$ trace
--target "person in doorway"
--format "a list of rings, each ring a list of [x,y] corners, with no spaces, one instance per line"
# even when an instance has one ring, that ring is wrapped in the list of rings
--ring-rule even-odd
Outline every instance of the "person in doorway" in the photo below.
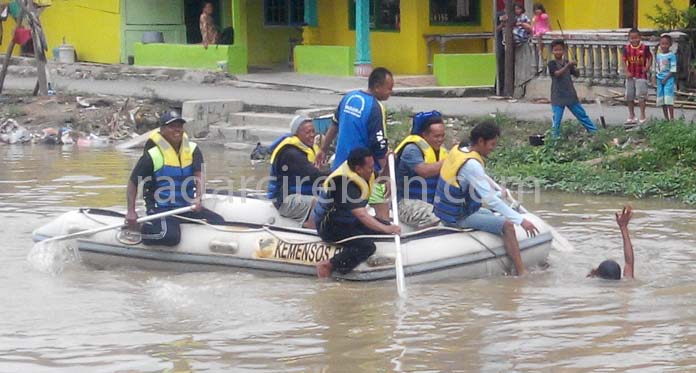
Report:
[[[325,162],[325,156],[331,143],[336,139],[335,157],[331,169],[335,170],[343,164],[352,150],[358,147],[364,147],[370,150],[375,160],[375,170],[383,176],[379,180],[387,179],[386,160],[388,146],[386,134],[386,111],[382,101],[388,100],[392,93],[394,82],[392,73],[384,67],[378,67],[373,70],[369,77],[367,90],[358,90],[347,93],[342,99],[334,115],[332,124],[328,130],[317,157],[317,164]],[[369,202],[376,212],[377,216],[385,220],[389,220],[389,207],[386,197],[386,183],[376,184]]]
[[[628,226],[633,214],[631,206],[625,206],[620,214],[615,212],[616,220],[621,232],[623,244],[624,257],[625,263],[623,273],[623,277],[629,279],[634,279],[634,253],[629,231]],[[619,280],[622,278],[621,267],[615,260],[605,260],[596,268],[591,270],[587,277],[598,277],[602,279],[615,280]]]
[[[318,179],[328,176],[329,172],[322,171],[314,164],[316,155],[314,146],[315,130],[313,120],[307,117],[298,115],[292,119],[290,127],[290,134],[277,139],[278,145],[272,146],[270,180],[268,188],[268,197],[272,200],[280,215],[301,222],[304,228],[315,229],[314,220],[309,218],[315,203],[314,188]]]
[[[649,68],[652,63],[652,55],[649,47],[642,43],[641,35],[638,29],[633,28],[629,32],[629,44],[623,47],[623,59],[626,76],[626,92],[625,96],[627,103],[629,113],[629,117],[624,124],[630,126],[637,124],[643,124],[647,121],[646,116],[646,102],[648,94],[648,76]],[[636,121],[635,110],[635,100],[638,99],[640,110],[640,119]]]
[[[526,232],[528,236],[534,236],[539,232],[535,225],[503,202],[492,186],[492,180],[485,172],[484,161],[495,149],[501,133],[499,127],[491,120],[484,120],[475,126],[470,134],[470,144],[464,141],[450,150],[440,172],[435,199],[434,211],[444,224],[461,228],[475,229],[502,236],[507,253],[513,264],[518,275],[524,275],[526,271],[523,263],[514,225],[520,225]],[[492,210],[497,212],[501,215],[494,215]],[[489,208],[481,207],[485,203]]]
[[[205,190],[202,177],[203,167],[203,154],[195,143],[189,140],[183,129],[186,122],[176,110],[161,115],[159,130],[152,134],[146,144],[145,150],[132,172],[127,187],[127,213],[125,219],[130,231],[141,231],[143,242],[147,245],[177,246],[181,240],[180,219],[174,216],[165,217],[158,220],[146,223],[139,229],[137,221],[138,216],[135,210],[138,187],[142,185],[147,214],[150,215],[188,206],[195,205],[194,210],[181,215],[187,218],[204,220],[212,224],[220,224],[225,221],[221,216],[202,207],[201,198]]]
[[[326,180],[318,202],[314,210],[314,218],[318,233],[324,241],[333,242],[356,236],[380,234],[400,234],[400,227],[371,216],[366,208],[374,180],[374,159],[370,151],[363,147],[357,147],[350,152],[347,160],[342,163]],[[346,275],[375,252],[376,246],[371,238],[357,238],[341,244],[342,250],[331,259],[317,264],[317,275],[321,278],[330,277],[333,270]]]
[[[673,42],[670,35],[666,34],[661,36],[659,46],[659,51],[656,56],[655,61],[655,76],[657,92],[657,106],[662,108],[665,119],[669,121],[674,121],[674,113],[675,85],[677,69],[677,58],[675,53],[670,50]]]
[[[202,38],[202,43],[206,50],[210,44],[217,44],[219,35],[213,16],[214,10],[214,5],[210,2],[205,2],[199,20],[199,25]]]
[[[432,212],[434,198],[441,167],[444,162],[447,152],[443,145],[445,141],[445,127],[441,114],[436,111],[419,113],[414,116],[411,134],[404,139],[395,150],[396,156],[395,174],[397,187],[398,206],[400,221],[408,225],[418,228],[428,227],[437,224],[440,220]]]
[[[552,79],[551,92],[551,101],[553,116],[553,136],[557,138],[560,137],[560,128],[565,108],[568,108],[571,112],[589,133],[594,133],[598,131],[596,127],[585,111],[579,100],[572,80],[572,76],[579,77],[579,71],[577,70],[575,61],[568,61],[564,59],[566,48],[564,40],[557,39],[552,42],[551,48],[554,59],[548,63],[548,70]]]

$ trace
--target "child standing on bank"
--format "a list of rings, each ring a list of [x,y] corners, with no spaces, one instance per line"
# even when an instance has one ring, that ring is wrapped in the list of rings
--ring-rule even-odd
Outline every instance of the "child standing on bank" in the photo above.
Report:
[[[557,39],[552,42],[551,49],[554,59],[548,63],[548,71],[552,79],[551,92],[551,100],[553,116],[553,134],[557,139],[560,135],[560,126],[566,106],[589,133],[597,133],[597,128],[589,117],[579,101],[571,76],[579,77],[579,72],[576,67],[576,62],[564,60],[564,56],[566,51],[566,46],[563,40]]]
[[[648,78],[647,74],[652,63],[652,55],[649,48],[642,43],[640,31],[634,28],[629,31],[629,44],[624,47],[623,52],[623,59],[626,76],[626,97],[629,113],[629,117],[625,123],[626,125],[642,124],[646,122],[646,101],[648,93]],[[640,110],[640,120],[636,121],[635,110],[635,105],[634,100],[638,98]]]
[[[542,40],[543,35],[551,31],[551,28],[549,22],[549,16],[546,12],[544,5],[540,3],[536,3],[533,8],[534,14],[532,21],[532,29],[533,37],[537,39],[540,53],[540,57],[541,57],[543,61],[544,47]]]
[[[657,93],[657,106],[662,108],[666,120],[670,121],[674,120],[675,77],[677,70],[677,59],[676,54],[670,51],[673,41],[670,35],[661,35],[659,46],[659,50],[655,59],[655,70]]]

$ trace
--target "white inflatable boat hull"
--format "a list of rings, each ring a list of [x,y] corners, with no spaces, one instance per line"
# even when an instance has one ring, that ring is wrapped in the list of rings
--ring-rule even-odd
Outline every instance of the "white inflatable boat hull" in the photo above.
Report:
[[[181,224],[181,242],[175,247],[128,245],[118,240],[118,230],[108,231],[78,239],[76,244],[81,260],[86,264],[100,268],[126,266],[152,270],[195,271],[228,269],[261,271],[282,274],[316,276],[315,264],[332,256],[341,246],[325,243],[312,231],[295,227],[297,223],[280,217],[270,202],[262,200],[228,196],[215,197],[206,201],[206,206],[220,214],[230,223],[221,227],[192,223]],[[511,266],[500,237],[480,231],[465,231],[442,227],[437,227],[415,232],[406,229],[401,241],[405,274],[422,278],[478,278],[509,273]],[[83,209],[66,213],[34,231],[33,238],[38,241],[55,236],[122,222],[124,218],[115,212]],[[334,274],[338,278],[359,281],[392,279],[396,276],[392,260],[395,256],[394,240],[388,236],[375,238],[377,250],[371,258],[347,275]],[[551,248],[552,237],[548,226],[534,215],[528,213],[526,217],[540,229],[539,236],[528,238],[522,229],[517,228],[523,261],[528,268],[544,264]]]

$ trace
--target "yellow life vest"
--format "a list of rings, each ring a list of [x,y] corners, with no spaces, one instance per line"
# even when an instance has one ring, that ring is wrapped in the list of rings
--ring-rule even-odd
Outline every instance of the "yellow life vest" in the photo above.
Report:
[[[486,166],[482,156],[477,151],[471,151],[465,152],[460,149],[458,145],[455,145],[450,151],[440,171],[440,178],[449,185],[456,187],[460,187],[457,177],[459,171],[467,161],[473,159],[479,162],[482,166]]]
[[[188,137],[184,132],[178,154],[171,145],[157,130],[148,137],[157,145],[148,151],[152,158],[155,172],[165,166],[185,168],[191,165],[193,160],[193,153],[197,145],[196,143],[189,141]]]
[[[395,153],[398,154],[409,144],[414,144],[419,147],[423,154],[425,163],[429,164],[436,163],[440,160],[445,159],[447,155],[447,150],[441,147],[439,150],[439,153],[436,154],[434,150],[428,143],[424,138],[418,135],[409,135],[399,144],[395,150]]]
[[[371,176],[369,183],[366,181],[359,175],[350,169],[346,160],[341,166],[331,173],[328,177],[324,182],[324,188],[327,192],[331,187],[331,180],[340,177],[344,177],[356,184],[359,188],[361,192],[361,199],[367,200],[371,193],[375,178],[373,173]]]
[[[273,164],[277,156],[284,147],[289,145],[293,146],[306,153],[308,161],[311,163],[314,163],[316,158],[316,154],[318,151],[317,146],[310,147],[306,145],[296,136],[289,136],[279,143],[275,148],[271,155],[270,159],[270,163]]]

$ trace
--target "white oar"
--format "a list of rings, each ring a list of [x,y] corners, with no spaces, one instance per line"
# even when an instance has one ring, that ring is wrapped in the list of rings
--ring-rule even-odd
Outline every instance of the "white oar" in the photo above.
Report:
[[[406,293],[401,247],[400,236],[395,234],[395,249],[396,255],[395,264],[397,291],[400,297],[405,297]],[[395,174],[395,163],[393,154],[389,154],[388,161],[388,166],[390,170],[391,199],[393,219],[395,225],[399,226],[399,220],[397,196],[397,190]]]
[[[41,241],[38,243],[46,243],[54,241],[69,239],[76,237],[92,235],[101,232],[119,228],[126,226],[126,223],[116,224],[92,229],[65,235],[52,237]],[[160,213],[146,216],[138,219],[137,222],[142,223],[173,215],[189,212],[195,207],[193,206],[184,207]]]
[[[551,245],[556,249],[563,252],[570,252],[575,251],[573,245],[552,227],[553,226],[548,225],[550,232],[552,235],[554,243]],[[513,209],[518,209],[525,214],[529,211],[521,205],[512,195],[507,189],[506,192],[507,197],[511,204]],[[501,191],[503,190],[501,186],[490,177],[491,176],[486,175],[486,177],[489,182],[496,190]]]

